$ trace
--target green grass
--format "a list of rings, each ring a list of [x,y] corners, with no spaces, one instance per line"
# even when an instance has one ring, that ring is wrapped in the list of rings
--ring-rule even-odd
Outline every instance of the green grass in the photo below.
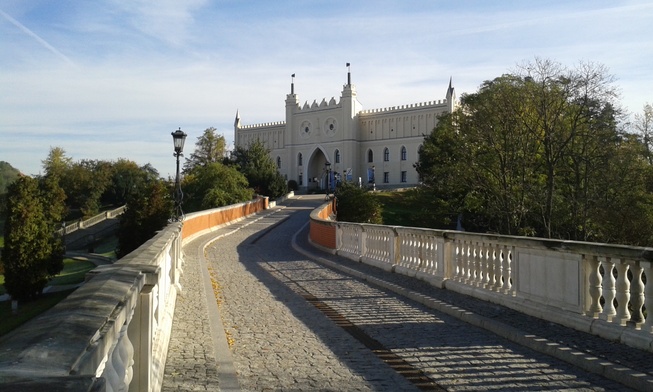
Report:
[[[56,286],[59,285],[65,285],[82,283],[85,278],[85,274],[89,271],[95,268],[95,264],[86,260],[80,260],[68,258],[64,260],[64,269],[48,283],[50,285]]]
[[[23,301],[19,303],[17,314],[13,314],[11,307],[11,301],[4,301],[0,302],[0,320],[3,320],[0,324],[0,337],[49,309],[68,296],[73,290],[67,290],[58,292],[45,294],[37,299],[30,301]]]
[[[382,213],[383,225],[391,225],[411,227],[419,227],[419,213],[416,207],[415,194],[415,190],[407,190],[403,191],[381,192],[372,193],[379,203],[381,203],[383,209]]]
[[[116,236],[111,236],[103,239],[95,245],[95,253],[114,259],[116,258],[116,253],[115,251],[118,245],[118,240]]]
[[[64,259],[64,269],[48,283],[51,285],[65,285],[82,283],[84,281],[86,273],[96,267],[92,262],[85,260],[79,260],[67,258],[68,259]],[[5,294],[6,293],[4,285],[4,275],[0,273],[0,295]]]

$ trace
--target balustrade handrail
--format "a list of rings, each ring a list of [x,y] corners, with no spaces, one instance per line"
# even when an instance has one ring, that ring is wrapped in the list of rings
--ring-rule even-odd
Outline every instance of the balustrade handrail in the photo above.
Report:
[[[80,229],[84,229],[104,221],[108,219],[112,219],[122,214],[126,209],[126,205],[122,206],[112,210],[103,212],[85,220],[81,220],[74,222],[70,224],[64,224],[62,228],[55,231],[59,235],[67,235],[72,233]]]
[[[332,203],[327,203],[311,214],[310,239],[317,245],[336,254],[388,270],[422,279],[438,287],[455,291],[509,307],[524,313],[558,323],[568,327],[591,333],[641,349],[653,351],[653,316],[646,310],[653,307],[653,248],[574,241],[463,232],[459,231],[337,222],[325,219],[333,208]],[[324,238],[336,237],[333,246]]]

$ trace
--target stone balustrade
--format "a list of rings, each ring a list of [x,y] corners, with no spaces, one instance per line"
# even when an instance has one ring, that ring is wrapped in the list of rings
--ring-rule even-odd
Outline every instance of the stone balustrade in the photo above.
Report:
[[[187,215],[183,223],[171,223],[138,249],[111,265],[100,266],[90,272],[84,284],[56,306],[0,339],[0,391],[41,391],[54,390],[79,391],[157,391],[161,389],[177,294],[184,289],[178,284],[183,268],[182,244],[201,234],[267,208],[269,199],[261,197],[253,201]]]
[[[319,247],[350,259],[424,280],[438,287],[451,290],[512,308],[521,312],[645,350],[653,351],[653,317],[647,314],[648,306],[653,307],[653,248],[636,247],[534,238],[352,223],[331,221],[327,217],[334,209],[333,203],[326,203],[311,215],[310,240]],[[321,239],[335,237],[335,246]]]
[[[126,206],[122,206],[112,210],[103,212],[92,217],[86,220],[81,220],[64,226],[63,228],[56,231],[59,235],[65,234],[66,235],[70,234],[78,230],[90,227],[96,224],[108,219],[112,219],[124,213]]]

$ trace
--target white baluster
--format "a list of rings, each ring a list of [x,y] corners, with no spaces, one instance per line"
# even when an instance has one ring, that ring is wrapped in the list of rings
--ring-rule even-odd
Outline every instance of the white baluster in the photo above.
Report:
[[[600,265],[597,256],[592,256],[587,260],[588,266],[588,283],[589,285],[588,290],[590,303],[587,313],[590,317],[598,318],[603,309],[600,302],[602,283],[602,278],[600,272]]]
[[[644,271],[644,275],[646,280],[644,291],[645,298],[644,303],[647,311],[647,315],[643,325],[641,329],[647,333],[653,333],[653,262],[641,262],[641,265]]]
[[[643,309],[645,297],[644,296],[644,283],[642,279],[643,269],[638,263],[632,265],[630,269],[632,273],[631,292],[631,303],[633,311],[631,319],[635,322],[637,328],[641,327],[641,326],[644,321]]]
[[[619,263],[615,265],[618,273],[616,285],[616,297],[618,305],[618,309],[617,320],[621,326],[625,326],[630,319],[631,314],[628,308],[628,305],[630,301],[630,281],[628,280],[627,273],[629,266],[622,258]]]
[[[507,294],[511,291],[512,287],[511,276],[512,272],[511,261],[511,250],[508,246],[504,245],[502,251],[502,276],[503,280],[502,285],[502,291]]]
[[[603,281],[602,294],[605,301],[603,311],[601,317],[610,323],[616,314],[617,314],[614,305],[614,301],[616,294],[615,279],[613,273],[614,265],[609,257],[607,257],[600,262],[604,270]]]
[[[502,272],[502,267],[501,248],[499,244],[495,244],[493,248],[494,256],[493,254],[494,268],[494,284],[492,290],[495,291],[500,291],[502,283],[502,278],[501,280]]]

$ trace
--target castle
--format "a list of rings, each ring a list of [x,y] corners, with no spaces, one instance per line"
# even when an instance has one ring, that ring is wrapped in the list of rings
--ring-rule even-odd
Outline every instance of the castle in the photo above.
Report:
[[[445,99],[441,100],[380,109],[364,110],[357,98],[355,86],[351,84],[351,72],[349,72],[338,103],[334,98],[302,105],[294,91],[294,73],[290,93],[285,97],[286,121],[253,125],[241,125],[240,115],[237,110],[235,124],[235,145],[245,147],[257,139],[263,142],[280,171],[288,180],[295,179],[301,192],[331,187],[338,181],[344,180],[382,188],[397,188],[417,185],[419,181],[418,175],[413,165],[418,159],[418,150],[426,135],[434,129],[439,115],[453,110],[456,98],[454,89],[450,80]]]

